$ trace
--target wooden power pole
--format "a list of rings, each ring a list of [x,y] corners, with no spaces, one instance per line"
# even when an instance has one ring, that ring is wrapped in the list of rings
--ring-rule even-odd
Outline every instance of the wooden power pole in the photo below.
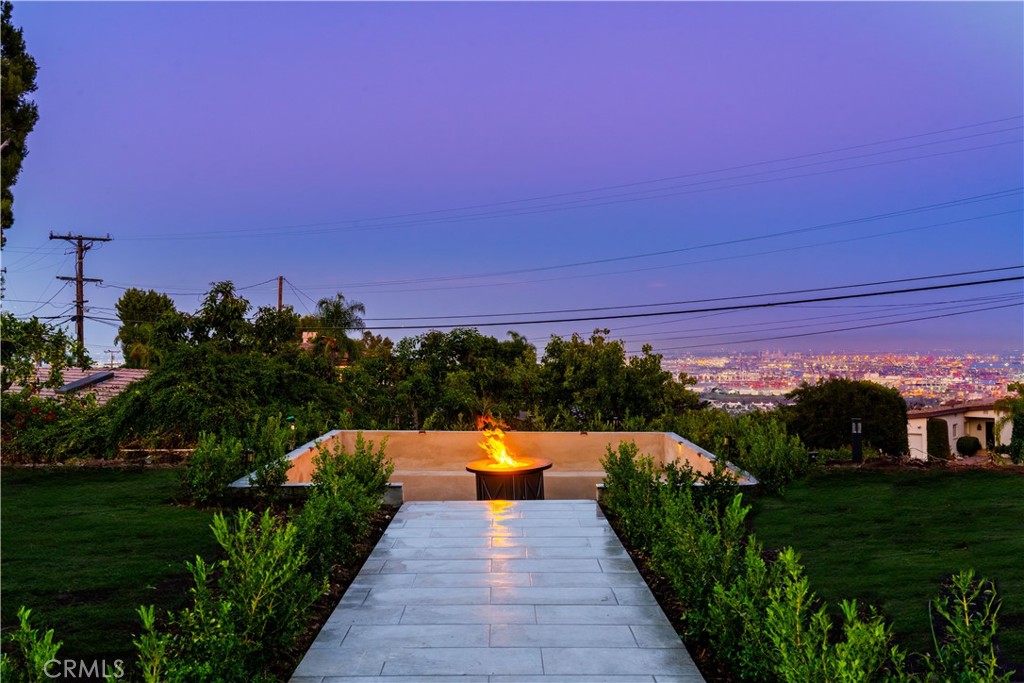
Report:
[[[101,279],[84,277],[84,255],[92,247],[94,242],[107,242],[112,240],[109,234],[104,237],[93,237],[81,235],[73,235],[69,233],[65,235],[56,235],[51,231],[48,239],[52,240],[57,239],[71,242],[76,244],[76,273],[75,277],[58,276],[57,279],[65,281],[74,281],[76,285],[76,315],[75,315],[77,339],[79,345],[78,360],[79,367],[85,367],[84,316],[84,306],[87,301],[84,298],[84,282],[100,283]]]
[[[277,310],[281,311],[283,307],[283,276],[278,276],[278,297]]]

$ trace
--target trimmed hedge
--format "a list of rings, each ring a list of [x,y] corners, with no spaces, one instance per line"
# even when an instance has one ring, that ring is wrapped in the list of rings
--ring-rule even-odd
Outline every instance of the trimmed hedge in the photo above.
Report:
[[[963,436],[957,439],[956,446],[957,453],[962,456],[972,456],[978,453],[981,449],[981,444],[978,438],[973,436]]]
[[[946,460],[951,459],[948,434],[948,424],[944,419],[938,418],[931,418],[926,422],[927,436],[927,450],[929,457]]]

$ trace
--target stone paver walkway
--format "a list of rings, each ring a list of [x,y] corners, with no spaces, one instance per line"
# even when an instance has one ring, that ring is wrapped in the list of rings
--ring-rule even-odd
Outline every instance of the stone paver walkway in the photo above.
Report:
[[[704,683],[700,674],[595,501],[464,502],[406,502],[294,673],[291,683],[652,683]]]

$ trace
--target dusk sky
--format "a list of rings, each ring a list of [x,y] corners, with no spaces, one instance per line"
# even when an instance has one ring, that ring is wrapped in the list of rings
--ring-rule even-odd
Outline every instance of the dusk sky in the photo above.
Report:
[[[95,360],[108,361],[117,330],[113,305],[128,286],[167,292],[183,311],[193,312],[212,281],[232,280],[255,306],[277,304],[277,276],[286,277],[285,302],[301,313],[338,291],[365,304],[368,327],[396,339],[439,324],[507,322],[480,330],[498,337],[515,328],[541,351],[549,336],[608,327],[634,351],[647,341],[666,356],[723,349],[963,351],[1020,350],[1024,333],[1022,282],[751,310],[526,325],[524,320],[648,313],[1020,276],[1021,268],[889,285],[704,303],[655,304],[785,292],[1017,266],[1023,264],[1024,5],[1018,2],[708,3],[17,3],[13,17],[38,65],[38,121],[14,195],[15,226],[8,232],[5,310],[68,319],[75,290],[54,278],[75,274],[67,243],[47,240],[49,232],[112,236],[85,257],[86,276],[104,279],[103,286],[87,285],[86,342]],[[605,312],[527,313],[626,306]]]

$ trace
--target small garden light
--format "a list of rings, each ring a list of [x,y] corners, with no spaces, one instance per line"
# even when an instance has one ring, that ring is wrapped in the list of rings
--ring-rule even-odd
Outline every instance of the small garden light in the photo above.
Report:
[[[861,441],[862,437],[862,423],[861,418],[855,417],[851,419],[852,421],[852,459],[854,463],[861,463],[863,459],[862,450],[862,445]]]

